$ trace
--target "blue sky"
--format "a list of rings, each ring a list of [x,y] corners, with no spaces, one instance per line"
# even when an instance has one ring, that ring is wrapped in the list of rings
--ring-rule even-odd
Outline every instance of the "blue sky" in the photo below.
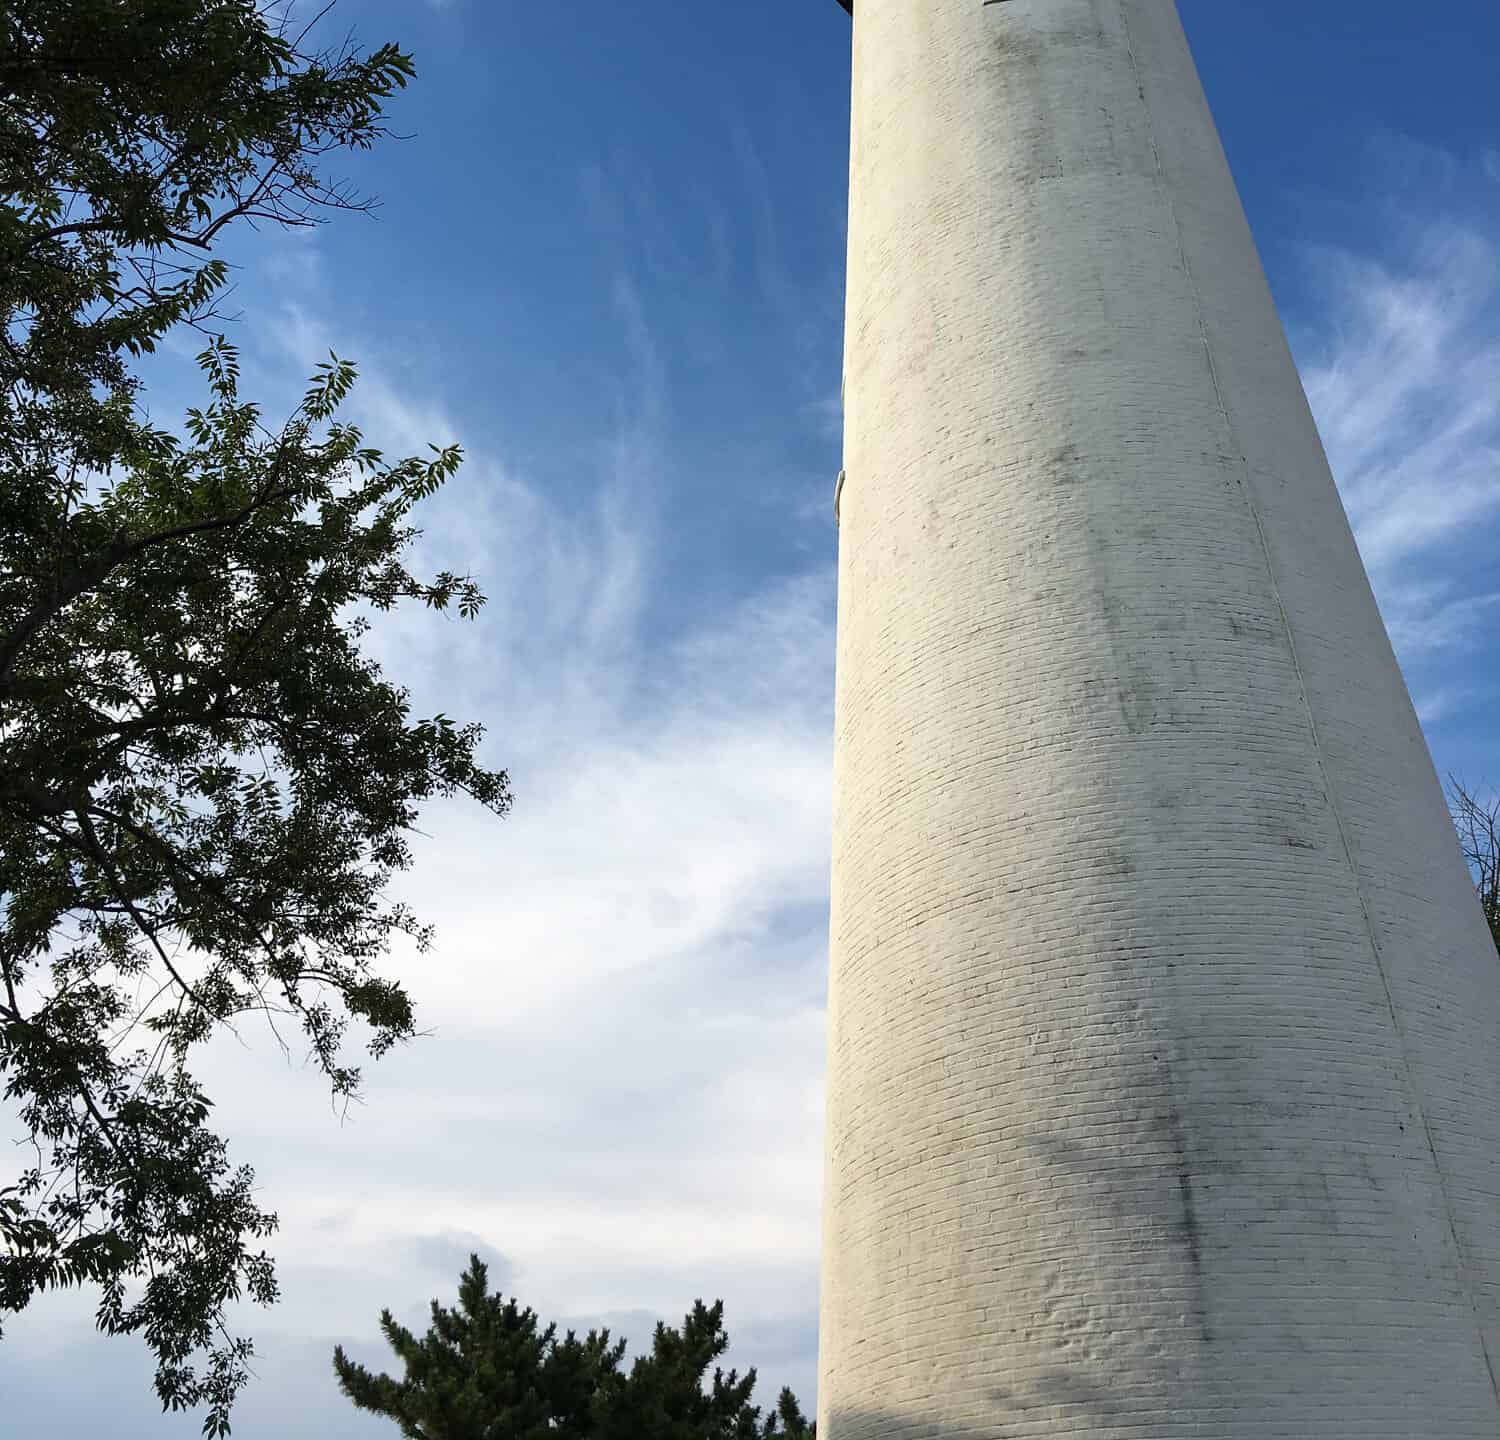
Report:
[[[476,1247],[525,1302],[574,1324],[606,1318],[637,1339],[702,1297],[724,1296],[738,1360],[814,1399],[833,611],[850,23],[834,0],[598,5],[343,0],[326,28],[405,43],[420,69],[395,118],[412,137],[344,168],[385,203],[376,221],[349,216],[316,233],[234,240],[247,392],[288,407],[329,346],[362,364],[353,414],[392,451],[458,438],[471,458],[431,513],[422,550],[430,566],[472,567],[492,599],[477,625],[398,616],[372,642],[422,705],[489,724],[488,757],[512,769],[517,810],[501,823],[456,804],[433,807],[405,892],[439,931],[432,956],[398,956],[433,1035],[370,1069],[366,1103],[341,1121],[312,1073],[256,1032],[214,1048],[201,1065],[234,1145],[278,1213],[283,1303],[243,1319],[262,1355],[235,1434],[340,1440],[394,1433],[336,1395],[328,1355],[340,1340],[367,1363],[385,1363],[374,1322],[382,1305],[415,1324]],[[1425,7],[1374,0],[1271,6],[1260,0],[1180,0],[1184,19],[1373,580],[1441,768],[1491,782],[1497,586],[1489,538],[1500,504],[1500,137],[1492,99],[1500,10],[1475,0]],[[0,1356],[1,1432],[72,1440],[196,1435],[194,1419],[158,1415],[141,1346],[92,1336],[88,1298],[55,1296],[10,1322]],[[196,398],[185,347],[147,374],[152,410],[165,422]]]

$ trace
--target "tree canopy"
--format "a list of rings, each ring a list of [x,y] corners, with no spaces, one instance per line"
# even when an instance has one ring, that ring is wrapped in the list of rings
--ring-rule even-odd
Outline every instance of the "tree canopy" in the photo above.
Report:
[[[0,1313],[20,1311],[40,1289],[86,1281],[100,1287],[99,1326],[145,1336],[164,1407],[206,1406],[205,1432],[225,1433],[251,1345],[226,1329],[225,1308],[241,1295],[269,1304],[277,1286],[262,1240],[277,1222],[255,1202],[250,1169],[233,1165],[187,1062],[194,1047],[251,1014],[293,1025],[339,1096],[354,1094],[360,1079],[342,1044],[351,1021],[376,1056],[415,1032],[410,996],[376,968],[397,936],[425,947],[430,934],[384,887],[412,859],[407,837],[424,800],[463,791],[500,814],[510,803],[506,775],[478,763],[479,726],[412,714],[411,699],[361,648],[373,615],[405,601],[473,616],[484,600],[471,578],[409,569],[415,510],[459,468],[457,447],[389,461],[338,415],[356,372],[331,355],[291,414],[273,423],[240,392],[239,364],[215,310],[230,273],[217,247],[237,222],[303,226],[371,203],[321,172],[325,159],[386,137],[385,105],[414,74],[411,58],[395,46],[314,51],[287,6],[219,0],[0,0],[0,1077],[32,1145],[21,1173],[0,1172]],[[204,401],[172,432],[144,412],[141,362],[175,326],[201,334]]]
[[[752,1399],[757,1372],[725,1372],[715,1364],[728,1348],[721,1301],[709,1306],[697,1301],[679,1328],[657,1324],[651,1350],[624,1369],[625,1342],[612,1341],[609,1330],[591,1330],[581,1339],[570,1329],[559,1339],[556,1324],[543,1325],[534,1311],[488,1288],[488,1268],[472,1254],[453,1309],[431,1302],[431,1325],[420,1339],[385,1310],[380,1317],[381,1332],[405,1370],[402,1379],[371,1372],[336,1347],[333,1365],[341,1390],[357,1407],[393,1420],[407,1440],[772,1440],[815,1440],[815,1428],[805,1420],[791,1391],[783,1388],[776,1408],[764,1415]]]

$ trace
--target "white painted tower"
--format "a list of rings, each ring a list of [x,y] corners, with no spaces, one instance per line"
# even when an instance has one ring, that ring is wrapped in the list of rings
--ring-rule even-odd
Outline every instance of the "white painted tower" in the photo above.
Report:
[[[840,575],[827,1176],[819,1411],[821,1440],[1495,1440],[1500,1430],[1500,972],[1420,729],[1342,511],[1172,0],[856,0]]]

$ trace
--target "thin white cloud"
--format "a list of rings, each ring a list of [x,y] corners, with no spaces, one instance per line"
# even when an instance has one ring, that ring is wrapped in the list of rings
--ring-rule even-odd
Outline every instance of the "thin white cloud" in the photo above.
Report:
[[[797,308],[793,287],[787,277],[781,258],[775,207],[770,178],[751,130],[742,120],[736,119],[730,126],[731,144],[743,188],[743,210],[749,216],[756,276],[766,302],[786,316],[794,315]]]
[[[1414,199],[1406,202],[1380,256],[1326,248],[1312,253],[1320,304],[1299,337],[1305,381],[1341,492],[1397,652],[1415,683],[1419,712],[1429,724],[1456,713],[1478,693],[1451,673],[1483,645],[1498,600],[1491,569],[1473,558],[1473,542],[1500,517],[1500,251],[1481,227]]]
[[[1472,690],[1461,685],[1428,690],[1417,702],[1418,717],[1424,728],[1435,725],[1449,714],[1463,706],[1472,696]]]
[[[1425,230],[1413,256],[1403,265],[1336,251],[1323,251],[1317,260],[1328,312],[1319,318],[1322,340],[1303,376],[1366,563],[1379,579],[1500,507],[1500,346],[1493,324],[1500,296],[1500,256],[1488,236],[1456,225],[1433,224]]]

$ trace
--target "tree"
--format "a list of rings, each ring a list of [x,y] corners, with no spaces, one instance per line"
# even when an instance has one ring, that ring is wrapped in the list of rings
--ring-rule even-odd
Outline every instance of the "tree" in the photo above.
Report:
[[[352,1021],[376,1056],[415,1033],[409,995],[376,969],[395,936],[431,939],[409,910],[382,898],[388,877],[411,862],[407,835],[424,800],[463,791],[500,815],[510,805],[506,775],[478,763],[479,727],[412,715],[410,700],[360,648],[372,614],[407,600],[472,617],[484,598],[467,576],[418,577],[407,566],[414,510],[457,470],[457,448],[388,462],[337,414],[355,379],[352,366],[332,356],[286,422],[270,426],[240,392],[236,353],[214,326],[228,270],[214,249],[236,221],[302,225],[370,203],[318,174],[320,156],[369,146],[386,134],[383,106],[414,72],[397,47],[311,53],[285,7],[230,0],[0,0],[0,1075],[33,1144],[27,1169],[0,1182],[0,1312],[20,1311],[39,1290],[86,1281],[100,1287],[99,1327],[146,1338],[164,1409],[206,1405],[205,1433],[224,1434],[252,1347],[226,1330],[225,1307],[244,1294],[264,1305],[277,1295],[271,1260],[254,1246],[277,1222],[256,1203],[249,1168],[233,1168],[188,1065],[190,1051],[246,1015],[289,1016],[340,1097],[359,1086],[342,1041]],[[134,368],[171,327],[201,331],[207,399],[176,436],[150,423]]]
[[[737,1440],[815,1440],[815,1428],[805,1420],[791,1391],[783,1389],[776,1410],[764,1416],[751,1400],[757,1372],[715,1371],[705,1387],[707,1371],[727,1350],[722,1301],[709,1306],[697,1301],[679,1329],[657,1324],[651,1352],[623,1370],[625,1342],[612,1342],[608,1330],[592,1330],[581,1340],[571,1329],[559,1340],[555,1323],[542,1327],[534,1311],[488,1290],[487,1267],[473,1254],[459,1282],[459,1303],[455,1311],[431,1302],[431,1326],[420,1341],[385,1309],[380,1316],[381,1331],[405,1369],[404,1379],[372,1373],[335,1348],[334,1367],[340,1388],[359,1408],[392,1419],[409,1440]]]
[[[1448,790],[1450,810],[1465,857],[1468,862],[1482,908],[1498,951],[1500,951],[1500,794],[1485,801],[1456,777],[1450,776]]]

